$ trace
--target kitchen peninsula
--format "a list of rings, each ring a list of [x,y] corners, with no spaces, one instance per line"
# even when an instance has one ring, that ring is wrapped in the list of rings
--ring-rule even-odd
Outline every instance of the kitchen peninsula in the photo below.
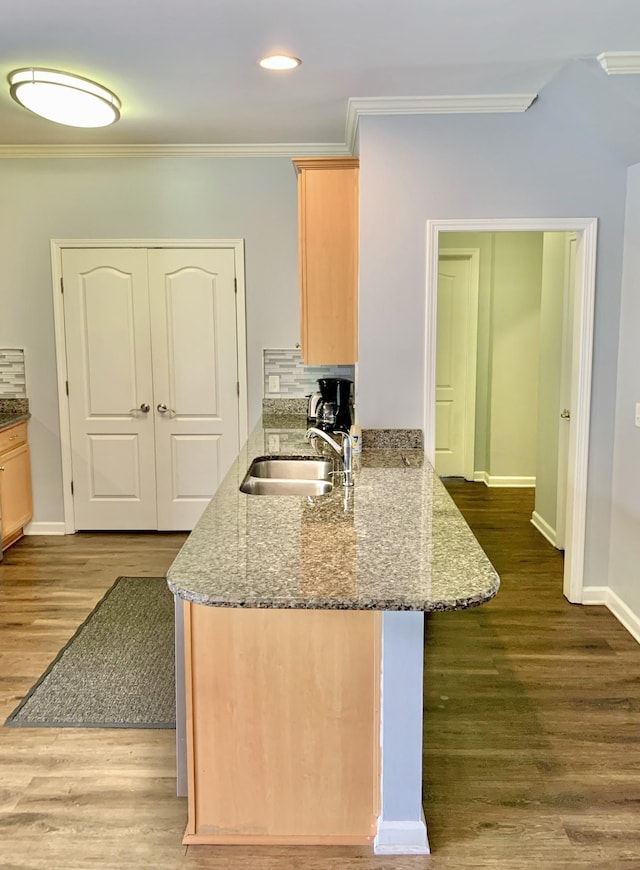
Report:
[[[169,587],[184,603],[184,630],[189,817],[184,843],[309,844],[373,844],[377,853],[412,854],[429,851],[422,806],[422,677],[424,612],[478,606],[497,594],[498,576],[420,449],[403,447],[364,449],[355,466],[355,487],[342,487],[338,475],[330,494],[315,497],[247,495],[239,488],[253,457],[273,452],[276,432],[280,454],[311,454],[322,448],[304,439],[304,419],[272,420],[259,423],[167,574]]]

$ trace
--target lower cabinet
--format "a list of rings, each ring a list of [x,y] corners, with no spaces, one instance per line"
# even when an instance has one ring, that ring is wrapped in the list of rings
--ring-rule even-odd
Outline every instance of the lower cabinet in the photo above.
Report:
[[[380,806],[380,613],[369,611],[213,607],[183,601],[184,617],[187,768],[189,817],[183,843],[223,845],[371,845],[376,833]]]
[[[32,495],[30,461],[26,422],[22,422],[0,432],[0,518],[2,533],[2,549],[4,550],[23,535],[23,527],[32,519]]]

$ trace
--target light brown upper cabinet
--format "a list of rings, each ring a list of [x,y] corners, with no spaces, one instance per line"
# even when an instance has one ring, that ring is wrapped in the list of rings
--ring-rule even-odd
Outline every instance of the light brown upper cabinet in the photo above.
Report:
[[[308,365],[331,364],[354,364],[358,359],[358,158],[302,158],[293,160],[298,176],[299,246],[301,316],[301,343],[303,360]]]

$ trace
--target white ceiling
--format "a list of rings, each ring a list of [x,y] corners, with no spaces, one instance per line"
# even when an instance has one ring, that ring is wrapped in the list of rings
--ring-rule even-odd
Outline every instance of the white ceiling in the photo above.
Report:
[[[640,0],[295,0],[108,0],[32,0],[3,4],[0,49],[4,78],[14,68],[36,65],[74,72],[94,79],[115,91],[123,101],[122,118],[115,126],[98,130],[78,130],[46,122],[21,108],[0,87],[0,145],[105,145],[317,143],[344,145],[348,98],[508,94],[537,94],[570,61],[595,58],[600,52],[640,50]],[[294,54],[304,61],[299,70],[278,74],[259,69],[257,59],[274,50]]]

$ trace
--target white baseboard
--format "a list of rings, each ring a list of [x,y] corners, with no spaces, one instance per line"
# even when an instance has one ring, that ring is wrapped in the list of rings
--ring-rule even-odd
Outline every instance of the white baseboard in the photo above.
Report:
[[[536,476],[507,476],[491,475],[485,471],[474,471],[474,481],[478,482],[482,482],[489,487],[516,487],[520,488],[531,487],[535,487],[536,483]]]
[[[581,603],[587,605],[602,605],[607,606],[608,595],[610,591],[608,586],[584,586],[582,592],[582,598]]]
[[[379,818],[378,825],[378,831],[374,841],[374,855],[421,855],[430,854],[427,832],[426,822],[422,813],[422,821],[385,821]]]
[[[640,617],[629,608],[615,592],[608,587],[584,587],[582,595],[582,603],[587,605],[591,604],[602,605],[606,606],[636,641],[640,643]]]
[[[25,526],[23,531],[25,535],[65,535],[66,533],[65,522],[31,522]]]
[[[532,514],[531,521],[532,525],[541,533],[552,546],[556,547],[556,532],[535,510]]]

